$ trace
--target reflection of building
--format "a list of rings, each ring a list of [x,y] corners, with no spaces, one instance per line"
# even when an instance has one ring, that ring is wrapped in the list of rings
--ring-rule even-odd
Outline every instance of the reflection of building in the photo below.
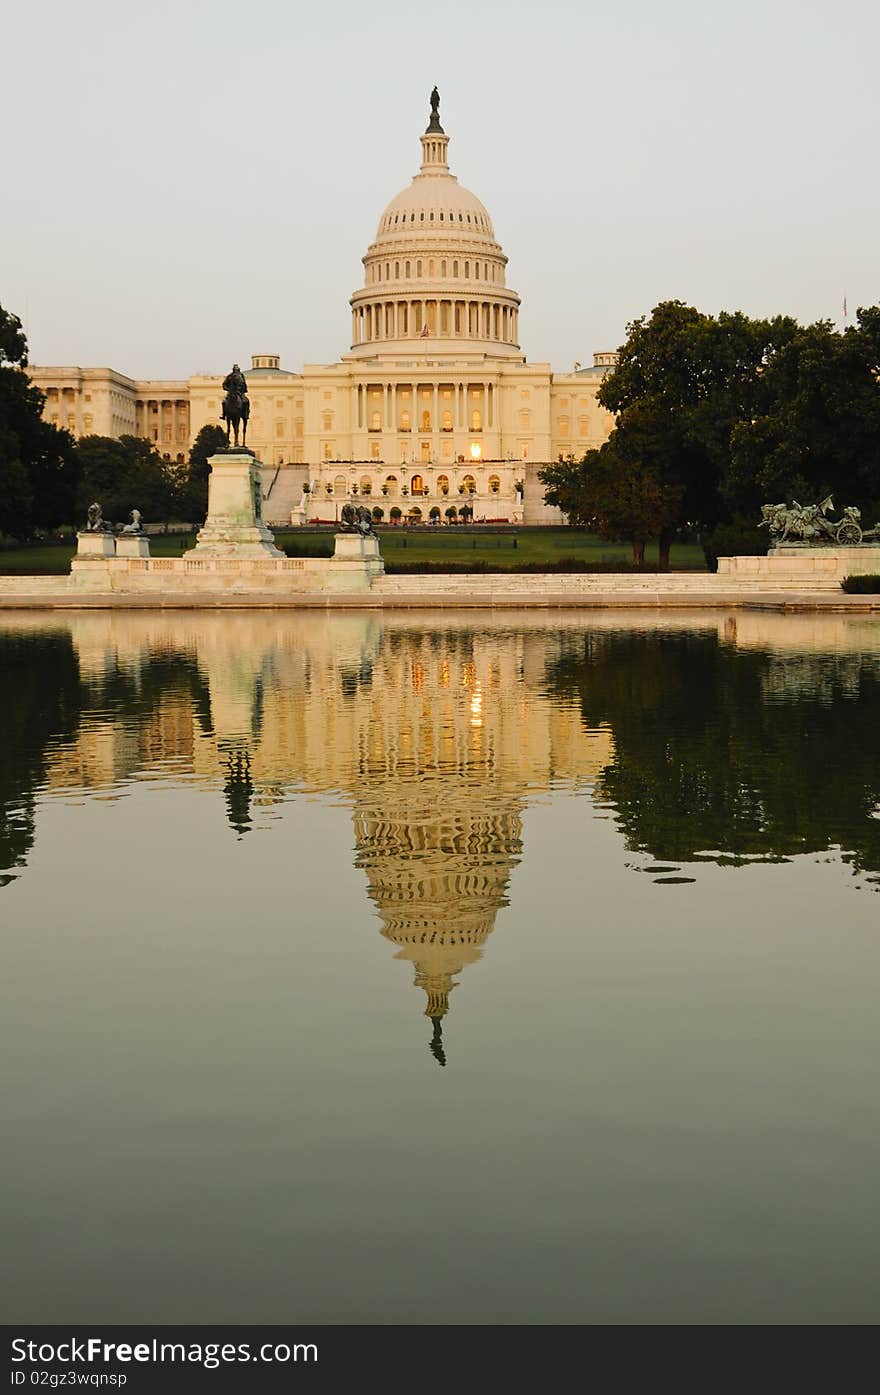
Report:
[[[595,393],[616,355],[596,353],[592,367],[558,374],[545,363],[527,363],[519,342],[520,297],[507,283],[507,260],[484,204],[456,180],[447,163],[448,139],[435,112],[421,140],[421,165],[411,184],[386,206],[364,258],[365,282],[351,297],[351,346],[340,363],[306,366],[301,373],[284,370],[277,355],[254,355],[248,377],[252,409],[248,440],[264,464],[265,515],[271,522],[287,521],[309,483],[307,516],[334,520],[341,500],[355,491],[388,518],[401,514],[426,518],[471,505],[475,518],[521,520],[559,522],[558,512],[545,508],[537,471],[542,463],[601,444],[611,430],[611,416],[598,404]],[[200,427],[219,421],[222,374],[192,377],[186,381],[134,381],[113,370],[39,367],[28,371],[47,396],[46,417],[77,435],[134,433],[150,439],[168,460],[183,460]]]
[[[352,806],[357,858],[384,935],[411,966],[434,1029],[432,1051],[442,1059],[441,1026],[458,973],[479,960],[499,910],[507,904],[509,877],[522,851],[521,814],[530,796],[554,785],[592,783],[612,754],[609,733],[585,733],[578,715],[541,696],[540,678],[560,639],[551,630],[497,638],[468,629],[430,628],[405,620],[381,622],[358,613],[335,617],[332,627],[318,616],[201,614],[80,616],[69,621],[85,684],[93,686],[101,718],[94,728],[85,714],[77,741],[51,753],[49,787],[112,785],[136,770],[146,778],[186,753],[181,765],[224,794],[230,824],[240,835],[291,787],[307,792],[339,790]],[[140,695],[149,690],[151,666],[164,667],[164,682],[143,709],[140,722],[107,720],[106,686],[112,673],[137,674]],[[126,731],[125,743],[110,740],[115,730]]]

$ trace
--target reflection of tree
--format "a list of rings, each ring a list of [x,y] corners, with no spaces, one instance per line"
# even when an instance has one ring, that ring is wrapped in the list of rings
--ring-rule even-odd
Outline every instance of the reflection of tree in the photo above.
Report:
[[[34,791],[45,777],[44,754],[49,741],[73,737],[79,721],[79,673],[70,633],[22,634],[0,633],[0,813],[0,886],[6,879],[3,875],[6,869],[23,864],[34,840]]]
[[[146,751],[155,758],[148,719],[178,702],[207,722],[207,690],[191,654],[178,652],[143,653],[136,663],[120,662],[114,651],[109,651],[103,669],[83,675],[69,631],[54,633],[0,633],[0,886],[5,868],[23,864],[34,842],[34,792],[46,777],[45,753],[51,742],[73,742],[87,727],[90,719],[105,720],[110,716],[135,736],[128,755],[131,768],[137,768]]]
[[[880,805],[880,738],[877,721],[880,668],[876,655],[786,655],[738,651],[700,634],[641,634],[633,632],[586,637],[549,668],[549,687],[558,694],[578,697],[586,724],[610,723],[614,738],[614,758],[601,780],[631,846],[662,860],[686,860],[701,852],[777,857],[841,846],[859,868],[880,868],[880,820],[871,815]]]

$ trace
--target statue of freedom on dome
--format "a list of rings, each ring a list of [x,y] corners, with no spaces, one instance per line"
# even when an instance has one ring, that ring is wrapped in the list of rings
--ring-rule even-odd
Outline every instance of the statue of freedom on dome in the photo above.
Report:
[[[443,129],[440,123],[439,116],[440,97],[436,84],[431,93],[430,99],[431,115],[427,132],[441,132],[442,134]]]

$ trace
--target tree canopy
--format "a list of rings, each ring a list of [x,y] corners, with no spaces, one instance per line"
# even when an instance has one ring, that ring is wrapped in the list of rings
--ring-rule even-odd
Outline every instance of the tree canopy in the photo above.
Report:
[[[93,435],[81,438],[77,446],[81,471],[77,498],[79,514],[84,517],[90,502],[100,501],[105,518],[117,523],[126,521],[131,510],[138,507],[146,520],[167,521],[178,512],[179,482],[175,467],[163,459],[151,443],[139,437],[125,435],[118,439]]]
[[[557,503],[577,522],[598,515],[588,480],[603,472],[604,517],[630,513],[634,480],[650,481],[664,507],[653,517],[663,559],[675,528],[690,527],[708,531],[739,516],[756,517],[761,502],[797,498],[808,500],[832,493],[872,514],[880,494],[880,307],[858,310],[857,323],[840,334],[828,321],[802,327],[792,318],[752,319],[739,312],[708,315],[678,301],[667,301],[629,325],[616,368],[601,383],[599,403],[616,414],[615,428],[606,444],[586,457],[578,471],[561,462],[542,473],[549,503]],[[636,537],[632,527],[620,525],[620,536]],[[621,510],[610,507],[615,490]]]
[[[0,532],[19,538],[27,538],[37,531],[73,521],[78,471],[78,462],[73,437],[42,419],[45,397],[31,382],[26,372],[28,345],[19,318],[0,307]]]

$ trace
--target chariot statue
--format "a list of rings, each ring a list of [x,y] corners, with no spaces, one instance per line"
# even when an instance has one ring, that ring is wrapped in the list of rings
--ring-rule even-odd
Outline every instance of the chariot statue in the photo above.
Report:
[[[795,500],[790,507],[784,503],[762,505],[762,519],[758,526],[767,528],[773,543],[777,545],[796,543],[812,545],[837,545],[851,546],[880,537],[880,523],[870,530],[862,531],[860,510],[854,506],[846,506],[837,520],[828,516],[834,510],[833,497],[829,495],[819,503],[803,506]]]
[[[222,406],[221,418],[226,423],[227,447],[230,443],[230,434],[234,432],[234,446],[239,446],[239,426],[242,432],[241,446],[246,446],[246,434],[250,408],[247,385],[245,378],[238,364],[234,364],[232,370],[223,380],[223,387],[225,394]]]

